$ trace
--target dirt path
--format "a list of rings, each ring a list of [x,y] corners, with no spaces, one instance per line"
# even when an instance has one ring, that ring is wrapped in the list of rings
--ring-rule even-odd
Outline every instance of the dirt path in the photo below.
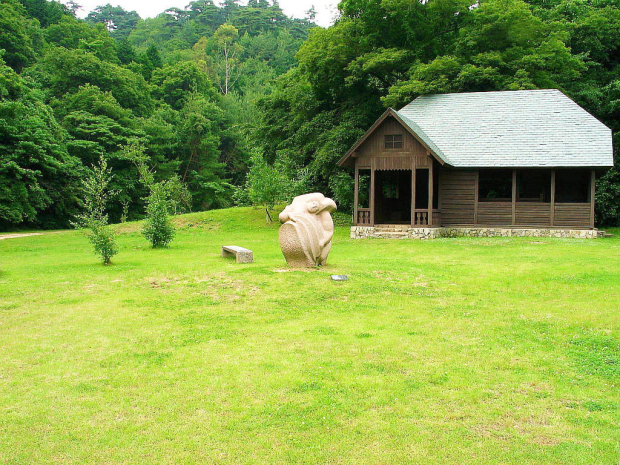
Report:
[[[34,236],[42,235],[45,233],[9,233],[7,234],[0,234],[0,240],[23,237]]]

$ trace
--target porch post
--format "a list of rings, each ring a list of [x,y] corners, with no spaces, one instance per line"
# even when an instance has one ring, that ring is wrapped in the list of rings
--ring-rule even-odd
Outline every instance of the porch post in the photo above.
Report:
[[[415,225],[415,212],[416,190],[415,191],[416,184],[416,166],[414,161],[412,164],[412,175],[411,180],[412,184],[411,195],[411,226],[414,227]]]
[[[358,213],[359,186],[359,169],[358,164],[356,159],[355,161],[355,177],[354,200],[354,215],[353,224],[358,225],[359,218]]]
[[[478,213],[479,191],[479,176],[480,170],[476,170],[475,183],[474,204],[474,224],[478,224]]]
[[[556,171],[552,169],[551,176],[551,181],[550,214],[550,226],[554,227],[555,205],[555,195],[556,175]]]
[[[516,221],[516,208],[517,186],[517,170],[515,169],[512,173],[512,225],[515,225]]]
[[[375,226],[375,161],[374,157],[371,161],[371,176],[370,181],[371,185],[369,206],[370,208],[370,226]]]
[[[428,226],[432,228],[433,222],[433,192],[434,188],[433,181],[433,161],[431,158],[430,162],[428,174]]]
[[[591,170],[590,183],[590,226],[593,230],[595,226],[595,176],[596,178],[595,170]]]

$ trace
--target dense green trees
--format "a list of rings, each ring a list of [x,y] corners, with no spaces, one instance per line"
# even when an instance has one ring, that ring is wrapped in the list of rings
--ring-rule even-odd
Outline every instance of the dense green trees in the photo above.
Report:
[[[294,65],[294,56],[312,24],[306,21],[288,19],[269,1],[246,7],[232,0],[219,7],[210,0],[193,1],[186,10],[170,9],[151,20],[141,20],[137,14],[109,4],[98,7],[83,21],[75,18],[74,10],[46,0],[0,0],[0,229],[22,224],[50,227],[67,226],[82,207],[82,180],[102,160],[112,172],[108,187],[117,194],[105,207],[112,221],[143,216],[148,189],[141,183],[135,163],[126,157],[126,147],[139,144],[153,170],[154,182],[182,179],[177,192],[191,191],[190,205],[197,210],[232,205],[233,183],[243,184],[248,166],[252,129],[257,119],[254,101],[270,92],[270,81]],[[268,32],[269,40],[260,40]]]
[[[296,55],[299,65],[277,80],[277,89],[260,104],[262,123],[257,133],[267,161],[290,159],[290,164],[308,168],[314,187],[335,195],[342,195],[346,180],[335,168],[335,163],[384,109],[390,106],[399,107],[421,94],[446,92],[559,88],[618,133],[620,129],[620,59],[620,6],[615,2],[512,0],[432,0],[425,2],[410,0],[342,0],[339,6],[342,14],[336,25],[326,30],[315,29]],[[618,172],[616,168],[608,172],[599,184],[599,218],[609,223],[620,222],[620,199],[617,186]],[[620,140],[616,135],[616,154]]]
[[[66,15],[70,13],[73,14],[75,10],[71,10],[71,6],[75,7],[75,3],[71,1],[66,2],[66,6],[57,1],[39,0],[20,0],[20,3],[24,6],[29,17],[37,20],[41,26],[46,27],[59,21]]]
[[[109,3],[103,6],[100,6],[88,14],[87,21],[97,24],[100,23],[104,25],[113,37],[119,39],[126,38],[135,27],[140,19],[140,16],[134,11],[127,11],[119,6],[114,7]]]
[[[0,5],[0,49],[4,50],[3,55],[4,62],[14,69],[19,72],[26,66],[34,62],[36,56],[35,51],[36,44],[42,39],[39,31],[36,22],[26,17],[26,10],[19,2],[12,0],[1,0]]]
[[[67,225],[80,207],[80,178],[103,157],[114,174],[110,187],[119,193],[107,207],[112,221],[143,216],[147,191],[124,148],[139,143],[157,182],[178,178],[190,190],[193,209],[216,208],[244,198],[259,186],[292,184],[302,190],[320,190],[339,199],[342,210],[350,206],[350,177],[334,163],[388,106],[397,107],[424,93],[542,88],[558,87],[613,129],[620,132],[620,6],[613,1],[533,0],[342,0],[340,20],[328,29],[317,28],[308,20],[286,18],[276,1],[254,0],[243,6],[239,0],[227,0],[218,5],[212,0],[194,0],[184,9],[172,8],[149,20],[109,4],[98,7],[85,21],[75,19],[74,9],[46,0],[0,0],[0,227],[23,224],[47,227]],[[599,218],[609,223],[619,222],[620,210],[620,176],[615,168],[600,179]]]
[[[50,107],[43,102],[39,92],[29,89],[24,80],[0,59],[0,227],[38,220],[50,227],[61,225],[76,212],[77,200],[77,188],[82,171],[80,161],[68,153],[66,146],[67,134],[56,120]]]

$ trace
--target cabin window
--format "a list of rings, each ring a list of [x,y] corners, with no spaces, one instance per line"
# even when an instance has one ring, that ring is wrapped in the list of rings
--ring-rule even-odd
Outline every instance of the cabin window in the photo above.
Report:
[[[517,202],[550,202],[551,192],[551,172],[548,170],[519,170],[517,173]]]
[[[479,173],[478,197],[480,202],[507,201],[512,201],[512,170],[480,170]]]
[[[398,149],[403,148],[403,135],[401,134],[398,134],[394,135],[385,135],[385,148],[388,149]]]
[[[371,170],[369,169],[360,169],[358,172],[358,208],[365,209],[370,208],[370,204]]]
[[[586,203],[590,202],[590,172],[587,170],[556,170],[555,181],[555,203]]]

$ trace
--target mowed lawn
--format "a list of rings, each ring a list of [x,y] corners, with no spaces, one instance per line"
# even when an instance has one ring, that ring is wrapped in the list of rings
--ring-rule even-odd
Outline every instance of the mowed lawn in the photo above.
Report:
[[[523,238],[404,240],[349,240],[347,227],[337,227],[328,266],[316,271],[288,270],[277,244],[278,224],[266,225],[262,211],[245,207],[177,217],[182,226],[170,249],[151,250],[134,223],[121,226],[120,251],[111,266],[100,265],[82,234],[70,231],[0,241],[0,464],[271,464],[275,463],[384,464],[416,463],[459,464],[618,464],[620,453],[620,230],[610,239],[588,240]],[[243,265],[220,257],[220,245],[241,245],[253,249],[256,263]],[[348,282],[331,282],[330,274],[347,274]]]

